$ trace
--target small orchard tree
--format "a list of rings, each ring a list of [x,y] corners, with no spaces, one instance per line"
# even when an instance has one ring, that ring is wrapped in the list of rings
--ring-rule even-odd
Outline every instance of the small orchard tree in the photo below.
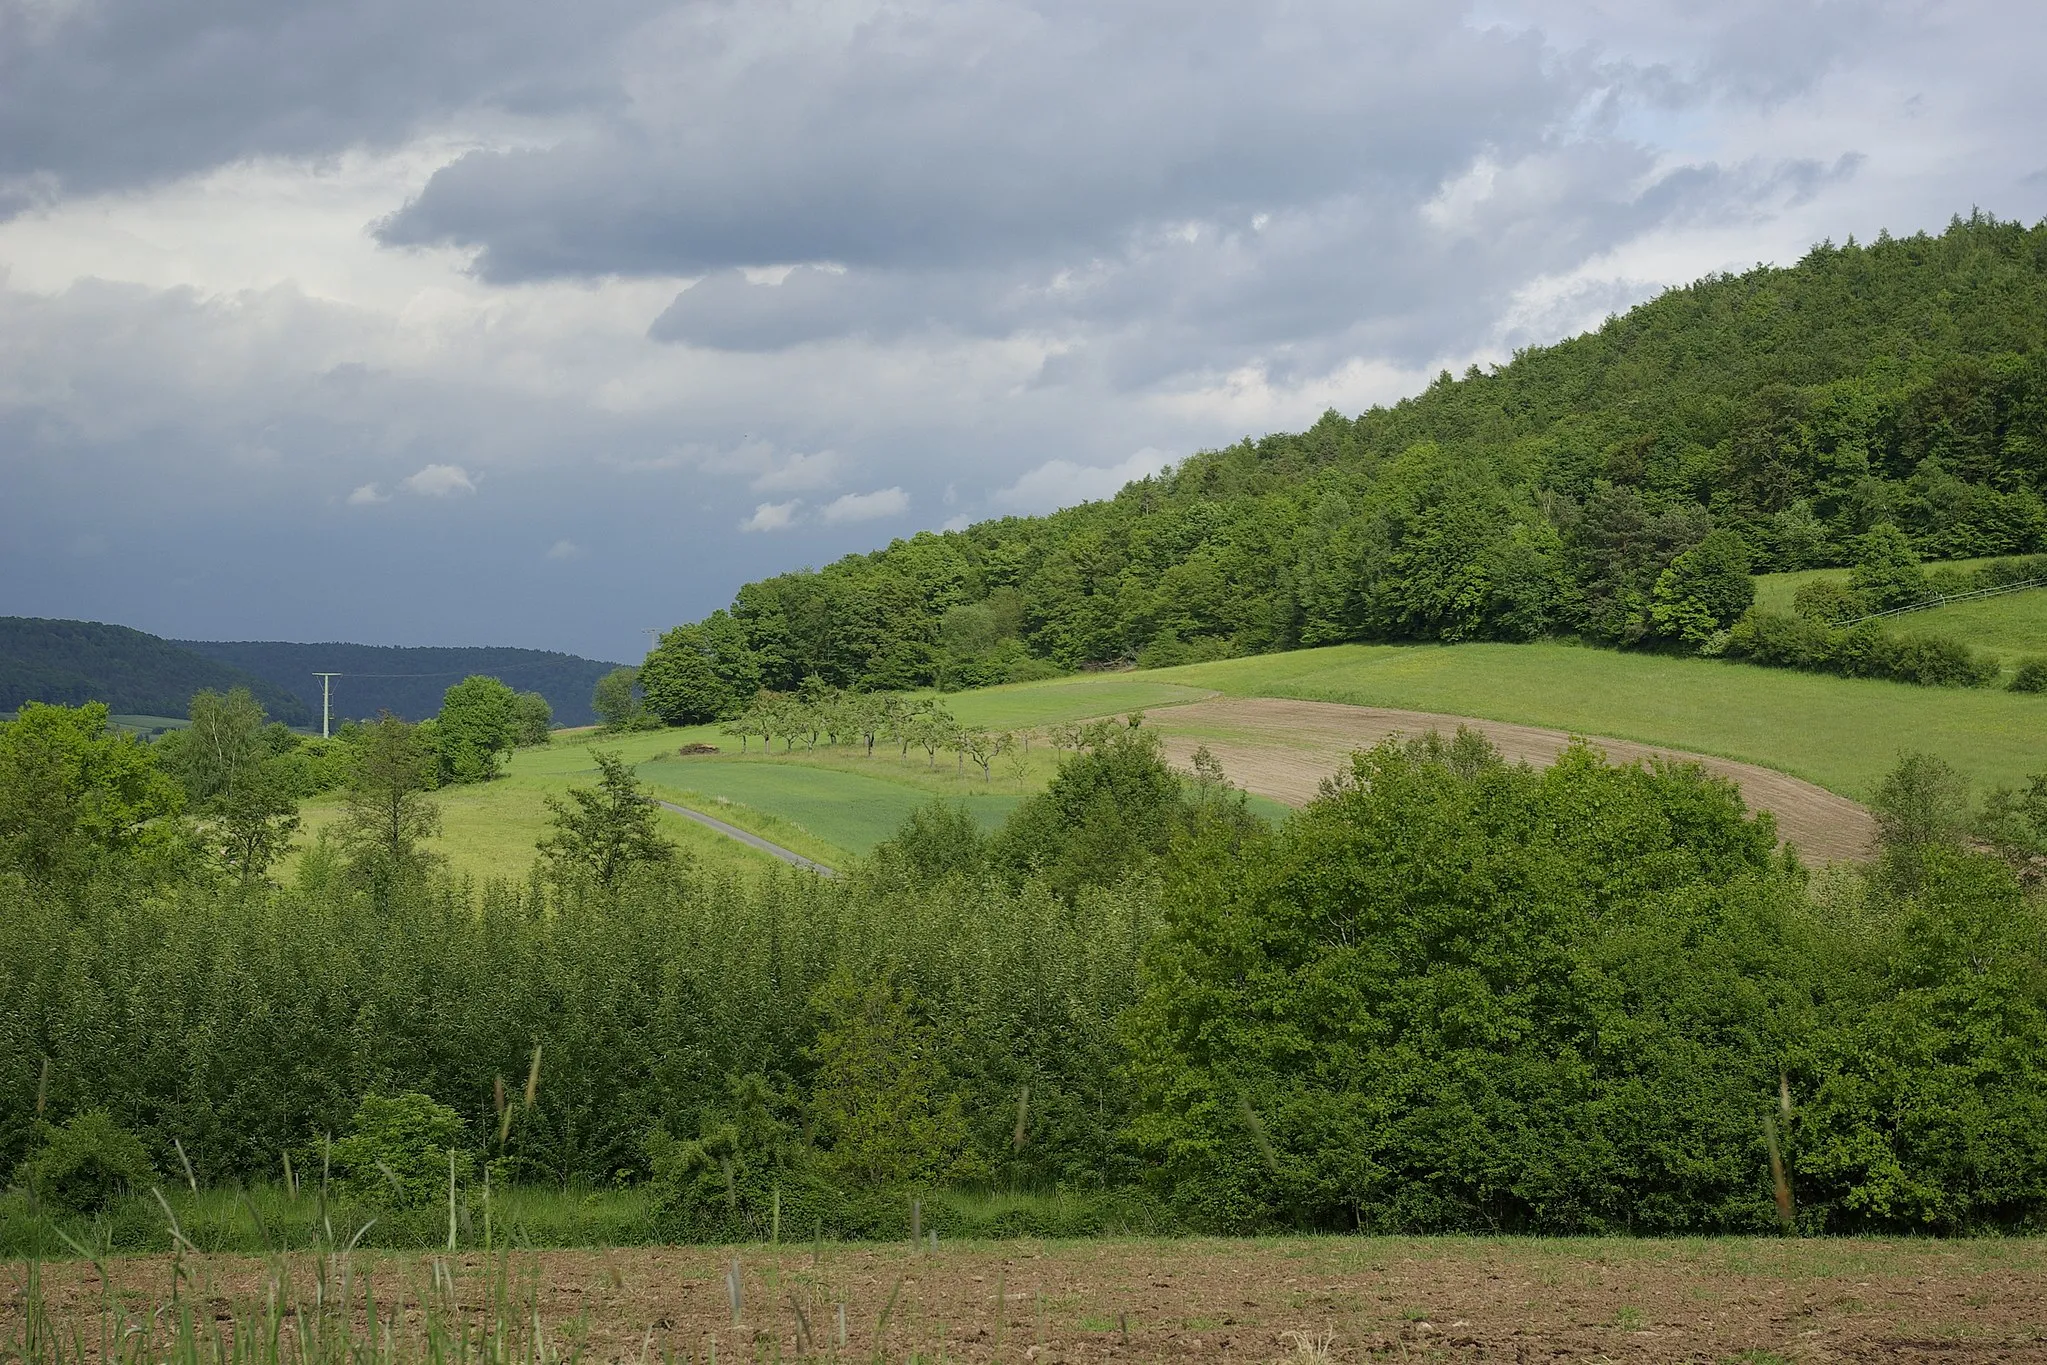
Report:
[[[671,861],[676,855],[676,846],[659,832],[656,802],[644,792],[634,773],[617,752],[591,750],[600,774],[596,788],[570,788],[566,802],[550,794],[546,799],[553,831],[537,845],[542,856],[554,868],[581,868],[608,891],[617,888],[635,867]]]

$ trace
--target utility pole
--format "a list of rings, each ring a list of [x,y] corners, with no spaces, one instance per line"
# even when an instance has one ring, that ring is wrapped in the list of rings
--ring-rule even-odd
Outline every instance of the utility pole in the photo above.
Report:
[[[652,653],[654,649],[658,646],[658,638],[660,634],[660,628],[643,628],[649,637],[649,643],[648,652]]]
[[[317,673],[312,674],[321,678],[323,682],[322,739],[330,738],[331,696],[331,678],[342,675],[336,672]]]

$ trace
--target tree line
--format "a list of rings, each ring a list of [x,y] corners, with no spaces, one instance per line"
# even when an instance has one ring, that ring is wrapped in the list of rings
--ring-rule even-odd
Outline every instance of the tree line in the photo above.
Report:
[[[1926,561],[2047,551],[2047,224],[2028,228],[1976,214],[1936,235],[1819,246],[1794,266],[1709,277],[1644,304],[1581,337],[1520,352],[1507,365],[1440,377],[1421,395],[1350,418],[1329,412],[1311,428],[1199,453],[1100,502],[899,540],[881,550],[743,585],[729,607],[667,633],[640,673],[647,705],[672,724],[732,715],[760,690],[790,693],[812,675],[833,686],[878,691],[979,686],[1120,661],[1162,665],[1349,641],[1518,640],[1568,634],[1619,647],[1696,651],[1736,625],[1748,603],[1697,587],[1699,578],[1853,564],[1866,537],[1886,527]]]
[[[119,1194],[185,1168],[205,1183],[257,1182],[332,1167],[338,1190],[374,1213],[444,1190],[451,1156],[467,1200],[477,1180],[645,1187],[665,1236],[756,1239],[781,1219],[792,1234],[901,1235],[907,1195],[952,1189],[1054,1189],[1151,1210],[1157,1225],[1213,1230],[1806,1231],[2032,1229],[2047,1215],[2047,777],[1979,799],[1939,761],[1907,754],[1873,800],[1882,840],[1869,866],[1807,869],[1729,784],[1689,765],[1612,765],[1582,745],[1545,770],[1507,762],[1474,734],[1394,740],[1357,755],[1318,800],[1276,827],[1254,818],[1212,760],[1175,772],[1143,725],[1095,725],[999,829],[985,832],[957,803],[932,802],[841,879],[778,871],[744,882],[707,873],[664,842],[630,768],[607,755],[597,784],[561,799],[529,875],[473,885],[437,867],[426,795],[439,760],[423,729],[386,717],[351,742],[345,834],[302,853],[291,878],[227,876],[180,820],[163,752],[107,730],[97,710],[41,707],[0,731],[0,1167],[50,1199],[98,1203],[143,1246],[165,1237],[153,1201]]]

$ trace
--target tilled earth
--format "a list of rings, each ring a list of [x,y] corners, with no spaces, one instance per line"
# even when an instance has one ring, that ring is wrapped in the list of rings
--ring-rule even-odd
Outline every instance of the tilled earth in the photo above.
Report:
[[[508,1275],[513,1312],[528,1321],[537,1307],[551,1349],[603,1360],[751,1360],[799,1358],[950,1361],[1352,1361],[2047,1361],[2047,1256],[2035,1241],[1540,1240],[1311,1238],[1258,1241],[1210,1240],[974,1243],[913,1251],[903,1246],[670,1248],[513,1254]],[[401,1335],[419,1326],[419,1298],[445,1292],[434,1257],[356,1255],[348,1289],[359,1319],[366,1284],[384,1314],[403,1302]],[[253,1311],[265,1293],[272,1264],[246,1257],[189,1258],[194,1296],[223,1321]],[[45,1295],[59,1320],[89,1325],[102,1294],[92,1267],[69,1262],[44,1268]],[[118,1260],[109,1267],[116,1289],[138,1315],[168,1296],[171,1264],[163,1257]],[[478,1254],[443,1258],[466,1318],[476,1319],[487,1302],[494,1263]],[[22,1279],[18,1262],[0,1310],[0,1342],[19,1339]],[[291,1263],[287,1298],[310,1298],[314,1257]],[[736,1261],[742,1295],[737,1324],[730,1307],[728,1274]]]
[[[1565,731],[1450,715],[1320,702],[1274,699],[1218,699],[1154,711],[1151,722],[1162,734],[1168,754],[1182,764],[1205,743],[1232,780],[1248,790],[1298,807],[1315,797],[1322,782],[1347,764],[1348,754],[1394,735],[1418,735],[1434,730],[1449,738],[1461,725],[1484,735],[1506,758],[1542,766],[1554,761],[1571,740]],[[1597,736],[1588,741],[1618,764],[1656,758],[1701,764],[1710,772],[1737,782],[1749,807],[1774,813],[1779,834],[1812,862],[1856,861],[1870,856],[1875,830],[1870,814],[1858,804],[1807,781],[1759,765]]]

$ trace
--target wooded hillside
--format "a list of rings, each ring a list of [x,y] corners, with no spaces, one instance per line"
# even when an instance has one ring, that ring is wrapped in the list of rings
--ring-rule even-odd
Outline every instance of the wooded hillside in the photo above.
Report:
[[[1655,644],[1669,629],[1654,613],[1656,586],[1673,561],[1718,529],[1713,554],[1764,571],[1844,564],[1857,537],[1889,521],[1928,559],[2041,551],[2047,535],[2047,223],[2029,228],[1976,214],[1937,235],[1818,246],[1794,266],[1710,277],[1658,297],[1580,337],[1518,353],[1508,365],[1441,377],[1419,396],[1350,419],[1330,411],[1311,428],[1201,453],[1102,502],[897,541],[885,549],[742,586],[730,610],[672,632],[649,665],[673,689],[735,705],[758,686],[789,690],[809,674],[849,687],[967,686],[1122,659],[1168,663],[1350,640],[1522,639],[1565,633],[1621,645]]]

